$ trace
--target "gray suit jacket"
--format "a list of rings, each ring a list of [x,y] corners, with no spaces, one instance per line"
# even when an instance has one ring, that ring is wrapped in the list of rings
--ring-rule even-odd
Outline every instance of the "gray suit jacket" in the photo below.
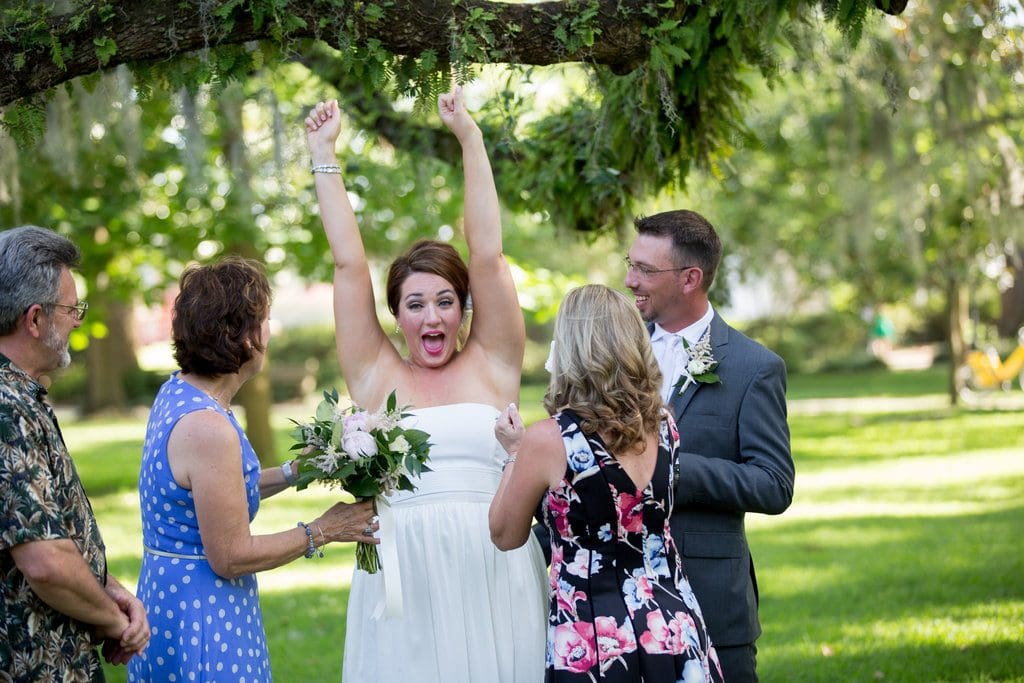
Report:
[[[744,519],[746,511],[779,515],[792,501],[795,471],[791,453],[786,404],[786,370],[782,358],[727,325],[716,312],[710,326],[710,340],[720,382],[715,384],[691,384],[684,393],[673,396],[669,406],[679,428],[678,484],[671,524],[673,538],[683,557],[684,568],[700,604],[714,646],[732,646],[753,643],[761,632],[757,611],[758,593],[754,568],[745,534]]]

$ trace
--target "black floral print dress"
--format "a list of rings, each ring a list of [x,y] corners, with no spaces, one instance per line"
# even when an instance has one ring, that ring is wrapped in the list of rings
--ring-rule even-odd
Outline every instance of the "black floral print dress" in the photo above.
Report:
[[[566,410],[554,416],[562,434],[567,461],[564,479],[543,499],[544,520],[551,533],[550,605],[546,661],[548,682],[626,681],[701,683],[721,683],[722,677],[717,657],[709,641],[700,608],[691,589],[670,533],[669,520],[673,503],[673,463],[680,442],[674,424],[666,412],[661,428],[658,457],[652,480],[643,490],[637,490],[631,478],[609,452],[597,434],[583,435],[576,413]]]

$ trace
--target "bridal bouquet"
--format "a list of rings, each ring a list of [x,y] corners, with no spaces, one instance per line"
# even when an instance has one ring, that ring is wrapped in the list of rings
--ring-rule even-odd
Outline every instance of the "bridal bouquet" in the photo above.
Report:
[[[315,481],[331,487],[340,487],[359,499],[388,495],[397,490],[415,491],[411,478],[430,470],[426,465],[430,450],[429,436],[426,432],[401,426],[401,420],[409,415],[396,407],[396,396],[393,390],[382,409],[371,413],[355,405],[339,410],[337,389],[325,393],[312,422],[304,423],[293,421],[296,427],[291,434],[296,443],[290,449],[300,451],[295,460],[297,471],[297,489],[302,490]],[[375,545],[358,543],[356,551],[357,567],[374,574],[380,567]]]

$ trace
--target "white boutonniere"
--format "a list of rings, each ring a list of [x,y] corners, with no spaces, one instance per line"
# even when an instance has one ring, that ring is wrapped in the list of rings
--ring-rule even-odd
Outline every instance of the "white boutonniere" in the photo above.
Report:
[[[681,375],[676,385],[679,394],[683,394],[692,383],[712,384],[720,382],[720,377],[715,371],[718,366],[718,362],[713,355],[709,336],[706,332],[695,344],[691,345],[683,338],[682,343],[689,356],[689,360],[686,367],[686,372]]]

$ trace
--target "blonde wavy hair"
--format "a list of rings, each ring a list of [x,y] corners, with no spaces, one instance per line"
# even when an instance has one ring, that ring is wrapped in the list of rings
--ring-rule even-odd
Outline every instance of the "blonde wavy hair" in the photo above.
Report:
[[[660,394],[662,375],[652,351],[648,332],[635,305],[622,293],[602,285],[590,284],[569,291],[561,303],[555,324],[552,376],[544,399],[544,407],[550,415],[569,408],[579,415],[583,432],[588,435],[600,431],[613,454],[620,455],[641,447],[648,434],[657,433],[663,402]]]

